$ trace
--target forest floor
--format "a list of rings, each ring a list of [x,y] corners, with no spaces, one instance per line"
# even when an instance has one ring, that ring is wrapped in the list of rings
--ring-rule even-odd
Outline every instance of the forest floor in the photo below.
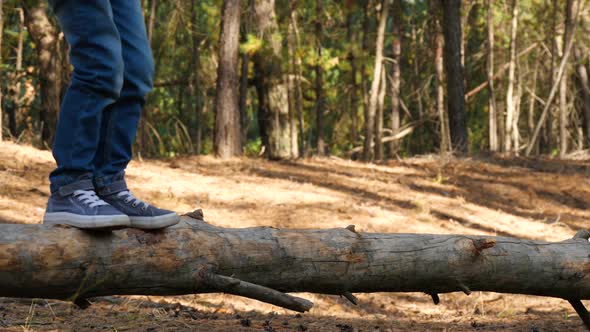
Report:
[[[375,232],[488,234],[552,241],[559,241],[573,236],[578,229],[587,227],[590,219],[590,163],[586,161],[489,157],[475,157],[461,160],[427,156],[377,165],[370,165],[333,158],[303,160],[290,162],[270,162],[259,159],[239,159],[223,162],[210,157],[195,157],[166,160],[132,161],[127,173],[128,183],[137,196],[161,206],[184,213],[202,207],[207,221],[215,225],[232,227],[269,226],[284,228],[331,228],[355,224],[359,231]],[[340,297],[300,294],[316,303],[311,312],[301,315],[255,301],[228,295],[196,295],[173,297],[116,297],[100,299],[88,309],[82,310],[61,301],[0,299],[0,331],[274,331],[584,331],[581,321],[564,300],[527,296],[477,292],[468,297],[463,294],[441,294],[441,304],[435,306],[428,295],[418,293],[396,294],[387,293],[357,294],[361,304],[356,307]],[[47,176],[54,165],[50,152],[10,143],[0,143],[0,220],[13,223],[38,223],[41,219],[49,192]]]

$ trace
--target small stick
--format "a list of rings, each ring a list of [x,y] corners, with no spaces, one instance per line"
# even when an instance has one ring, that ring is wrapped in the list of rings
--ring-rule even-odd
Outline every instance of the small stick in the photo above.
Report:
[[[465,285],[461,283],[459,283],[459,287],[465,294],[469,296],[471,294],[471,290]]]
[[[438,294],[436,293],[432,293],[430,294],[432,298],[434,304],[437,305],[440,303],[440,299]]]
[[[225,293],[247,297],[295,311],[300,312],[304,312],[308,311],[313,307],[313,303],[305,299],[286,294],[270,288],[243,281],[235,278],[211,273],[207,273],[204,279],[204,283],[208,286],[214,289]]]
[[[342,295],[343,296],[353,304],[356,305],[358,305],[358,298],[354,296],[351,292],[345,291],[347,292],[343,292]]]
[[[568,300],[569,304],[570,303],[577,313],[582,320],[587,329],[590,330],[590,315],[583,303],[579,300]]]
[[[344,227],[348,230],[354,233],[357,233],[355,229],[355,225],[349,225],[346,227]]]

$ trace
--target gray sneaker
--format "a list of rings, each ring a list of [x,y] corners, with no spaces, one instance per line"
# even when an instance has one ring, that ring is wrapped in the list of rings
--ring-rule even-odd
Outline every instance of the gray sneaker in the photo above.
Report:
[[[43,223],[53,225],[60,224],[88,230],[104,230],[122,228],[130,226],[130,222],[129,217],[104,201],[99,198],[96,194],[91,180],[81,180],[76,182],[62,187],[56,192],[51,195],[48,201],[46,211],[43,219]]]
[[[133,196],[126,184],[124,172],[121,172],[114,177],[113,182],[105,186],[97,187],[97,193],[99,197],[115,208],[128,216],[130,220],[131,227],[150,230],[165,228],[177,224],[180,220],[179,215],[172,211],[157,208]]]
[[[155,207],[137,198],[128,190],[124,190],[119,192],[105,196],[101,195],[100,197],[115,208],[129,216],[131,227],[142,229],[160,229],[175,225],[180,221],[179,215],[175,212]]]

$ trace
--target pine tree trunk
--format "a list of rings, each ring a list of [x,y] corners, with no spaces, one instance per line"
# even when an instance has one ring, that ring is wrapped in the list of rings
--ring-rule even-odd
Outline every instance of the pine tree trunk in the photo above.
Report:
[[[62,82],[61,63],[62,54],[58,36],[58,30],[49,19],[47,15],[47,4],[42,0],[37,6],[29,8],[25,10],[25,23],[28,31],[35,45],[38,61],[38,75],[41,89],[41,104],[40,117],[42,129],[41,132],[41,143],[48,147],[52,146],[53,136],[53,132],[56,125],[61,103]]]
[[[323,28],[322,24],[323,10],[322,2],[325,0],[316,0],[316,14],[314,26],[315,26],[316,50],[317,62],[315,65],[315,85],[316,103],[315,107],[316,111],[316,129],[317,135],[316,139],[317,153],[318,156],[325,156],[324,115],[325,103],[323,87],[323,75],[322,52],[322,40]]]
[[[461,0],[441,0],[443,5],[444,56],[444,60],[447,86],[447,100],[451,142],[454,152],[464,153],[468,151],[468,139],[466,121],[464,75],[463,70],[461,52],[462,31],[461,22]]]
[[[191,136],[194,142],[195,152],[198,156],[202,150],[202,126],[203,100],[202,96],[200,75],[201,71],[201,63],[200,40],[198,33],[198,28],[199,24],[197,16],[197,10],[196,8],[198,0],[191,0],[191,20],[193,28],[191,41],[192,51],[191,57],[192,67],[191,75],[193,78],[189,86],[191,90],[195,103],[194,120],[190,127]]]
[[[215,124],[215,139],[214,144],[216,157],[217,156],[223,159],[238,156],[242,154],[241,141],[240,117],[239,100],[239,73],[238,75],[240,25],[241,5],[239,0],[224,0],[222,14],[219,54],[219,62],[217,80]]]
[[[569,76],[566,74],[561,78],[560,84],[559,117],[559,131],[560,153],[560,157],[565,157],[568,152],[568,127],[569,123],[568,114],[568,103],[567,99],[568,87],[568,80]],[[572,32],[572,26],[574,13],[573,0],[566,0],[565,17],[565,26],[563,48],[565,54],[565,41],[569,40],[569,36]],[[567,66],[566,68],[566,73],[567,73]]]
[[[384,104],[386,92],[387,85],[386,84],[386,72],[385,67],[382,67],[381,76],[380,80],[381,80],[378,97],[376,118],[375,125],[375,136],[374,155],[376,161],[381,161],[384,159],[383,144],[382,140],[383,138],[383,127],[384,119],[383,121],[384,111]]]
[[[398,133],[400,126],[400,106],[401,72],[401,68],[400,64],[401,60],[401,45],[402,37],[401,33],[402,5],[400,0],[394,0],[393,12],[392,39],[392,51],[393,57],[391,81],[391,123],[392,137]],[[389,149],[392,156],[394,156],[398,153],[399,147],[399,141],[392,141],[389,145]]]
[[[266,148],[266,156],[271,160],[290,159],[296,157],[292,155],[292,139],[289,116],[287,84],[282,67],[282,41],[275,36],[279,32],[275,9],[275,0],[255,0],[254,4],[253,17],[253,29],[258,38],[262,40],[263,46],[253,55],[254,71],[254,79],[258,96],[259,124],[263,143]]]
[[[435,33],[434,40],[435,56],[434,60],[435,64],[436,80],[436,107],[440,125],[440,154],[450,151],[451,146],[449,128],[444,99],[444,58],[443,60],[444,37],[441,29],[441,25],[439,21],[436,21],[434,29]],[[433,4],[431,8],[431,13],[437,17],[439,16],[437,12],[436,8]]]
[[[351,122],[350,127],[350,139],[354,145],[358,140],[358,98],[357,69],[357,58],[355,49],[357,40],[357,34],[353,26],[353,13],[351,9],[347,16],[347,37],[350,43],[349,50],[348,59],[351,65],[350,76],[349,108]]]
[[[298,2],[294,0],[291,3],[290,28],[292,31],[292,36],[294,40],[292,41],[293,49],[291,55],[294,77],[294,103],[298,124],[299,149],[302,151],[297,155],[305,155],[306,153],[304,125],[303,111],[302,109],[303,105],[302,96],[301,79],[303,75],[302,70],[302,63],[300,55],[299,57],[300,41],[299,28],[298,28],[296,11]]]
[[[488,37],[487,42],[488,46],[487,53],[487,72],[489,96],[488,98],[489,116],[489,137],[490,151],[497,152],[499,147],[498,142],[497,109],[495,97],[494,80],[494,28],[493,13],[492,0],[487,0],[487,17]]]
[[[0,65],[1,67],[3,63],[2,52],[3,33],[4,23],[4,16],[3,14],[4,0],[0,0]],[[2,89],[0,87],[0,142],[3,141],[3,109],[2,105],[3,105],[2,101],[3,101]]]
[[[381,80],[381,73],[383,65],[383,50],[386,24],[388,15],[389,5],[389,0],[383,0],[379,18],[379,22],[377,31],[376,46],[374,70],[369,99],[368,111],[366,115],[365,124],[365,137],[363,155],[363,160],[367,162],[371,160],[371,152],[372,144],[381,144],[381,142],[372,142],[375,138],[375,120],[378,104],[378,97]]]
[[[581,96],[583,112],[583,127],[585,134],[585,139],[586,143],[590,143],[590,82],[588,73],[586,65],[587,65],[587,61],[582,57],[582,53],[580,49],[576,48],[575,54],[576,62],[576,68],[578,80],[580,88],[579,90]]]

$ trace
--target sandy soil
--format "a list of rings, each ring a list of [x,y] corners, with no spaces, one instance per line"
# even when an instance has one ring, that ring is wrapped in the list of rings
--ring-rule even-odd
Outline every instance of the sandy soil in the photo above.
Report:
[[[221,162],[207,156],[167,160],[133,161],[128,169],[128,183],[137,195],[161,206],[183,212],[203,207],[207,221],[220,226],[245,227],[263,225],[288,228],[329,228],[355,224],[358,230],[372,232],[453,233],[501,235],[556,241],[571,237],[578,229],[586,227],[590,214],[590,163],[579,161],[485,158],[447,160],[436,157],[421,157],[379,165],[369,165],[332,158],[273,163],[257,159],[239,159]],[[299,294],[317,303],[310,313],[299,315],[251,300],[225,295],[196,295],[177,297],[118,297],[101,299],[88,309],[82,310],[60,301],[0,299],[0,331],[38,330],[43,331],[162,331],[488,331],[585,331],[574,311],[562,300],[535,297],[477,292],[468,297],[462,294],[441,294],[441,304],[435,306],[425,294],[358,294],[360,305],[355,306],[336,296]],[[0,221],[14,223],[39,223],[49,193],[47,175],[54,165],[50,152],[8,143],[0,143]]]

